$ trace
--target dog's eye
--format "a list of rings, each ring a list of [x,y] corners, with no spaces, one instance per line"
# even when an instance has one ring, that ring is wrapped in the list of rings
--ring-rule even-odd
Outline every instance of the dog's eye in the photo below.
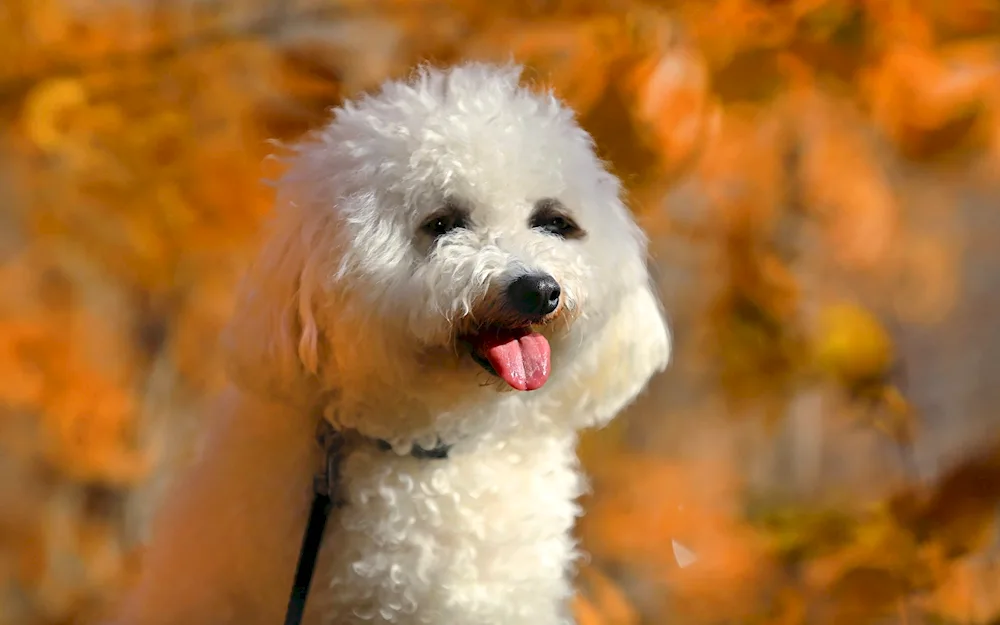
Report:
[[[573,229],[574,226],[565,218],[561,216],[554,216],[546,220],[538,226],[554,234],[563,235]]]
[[[448,210],[433,216],[426,220],[421,226],[421,231],[430,236],[437,238],[459,228],[465,228],[467,225],[467,219],[463,212],[456,210]]]
[[[543,199],[536,203],[536,207],[529,224],[531,228],[540,230],[553,235],[568,239],[582,238],[586,233],[564,212],[565,208],[558,200],[550,199]]]

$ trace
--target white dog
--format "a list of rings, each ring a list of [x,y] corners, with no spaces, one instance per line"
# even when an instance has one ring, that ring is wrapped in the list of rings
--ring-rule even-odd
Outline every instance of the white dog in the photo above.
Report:
[[[141,625],[276,625],[282,622],[312,495],[313,477],[324,462],[313,433],[323,416],[353,440],[341,465],[344,503],[328,521],[305,622],[337,624],[551,625],[571,623],[572,567],[576,552],[571,530],[585,484],[574,457],[578,430],[607,423],[668,363],[669,331],[647,275],[645,238],[620,199],[620,185],[595,155],[591,139],[556,98],[519,85],[520,68],[467,64],[447,70],[423,69],[407,82],[387,82],[379,92],[338,108],[331,123],[295,149],[279,188],[279,201],[270,238],[245,283],[228,335],[234,383],[196,465],[179,482],[155,521],[141,579],[118,622]]]

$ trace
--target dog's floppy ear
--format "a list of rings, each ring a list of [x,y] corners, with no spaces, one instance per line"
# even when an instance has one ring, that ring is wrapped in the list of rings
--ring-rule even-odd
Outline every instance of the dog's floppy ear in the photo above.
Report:
[[[665,370],[668,363],[671,349],[671,336],[662,308],[649,284],[643,284],[630,290],[620,301],[615,311],[596,333],[596,340],[589,340],[577,362],[579,374],[576,381],[577,397],[567,398],[567,405],[574,406],[573,413],[579,427],[603,426],[635,399],[653,376]]]
[[[226,351],[228,372],[236,384],[249,392],[266,395],[273,399],[297,402],[308,401],[317,387],[322,336],[317,318],[318,297],[323,289],[322,277],[328,274],[322,253],[330,249],[325,243],[330,234],[326,216],[288,201],[279,203],[265,236],[264,245],[241,283],[231,320],[223,335],[223,346]]]

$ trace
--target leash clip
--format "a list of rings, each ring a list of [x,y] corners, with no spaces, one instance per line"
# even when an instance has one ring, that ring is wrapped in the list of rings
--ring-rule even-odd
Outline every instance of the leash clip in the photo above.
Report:
[[[342,452],[346,442],[342,433],[332,426],[327,419],[322,418],[319,423],[317,434],[317,440],[325,455],[323,463],[323,469],[314,477],[314,490],[316,494],[328,498],[333,508],[341,508],[346,502],[342,492],[341,471]]]

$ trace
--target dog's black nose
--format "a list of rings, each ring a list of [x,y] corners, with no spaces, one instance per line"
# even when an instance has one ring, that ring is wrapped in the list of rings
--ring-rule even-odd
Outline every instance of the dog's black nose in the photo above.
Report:
[[[507,293],[510,304],[521,315],[542,317],[558,309],[561,293],[561,288],[554,278],[546,274],[527,274],[516,279],[508,286]]]

